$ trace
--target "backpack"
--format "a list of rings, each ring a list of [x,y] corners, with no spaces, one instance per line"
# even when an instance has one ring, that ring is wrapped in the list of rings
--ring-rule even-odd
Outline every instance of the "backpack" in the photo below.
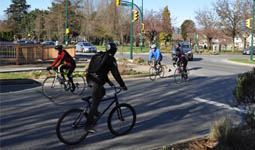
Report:
[[[109,56],[108,53],[104,52],[99,52],[97,53],[93,56],[92,56],[88,69],[88,73],[96,73],[100,71],[104,66],[105,68],[105,63],[106,63]]]

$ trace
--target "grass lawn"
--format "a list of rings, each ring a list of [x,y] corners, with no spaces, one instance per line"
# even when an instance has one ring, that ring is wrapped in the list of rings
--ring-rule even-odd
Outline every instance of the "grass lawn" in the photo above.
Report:
[[[118,52],[130,52],[130,46],[120,46],[122,45],[118,46]],[[141,53],[140,48],[141,47],[133,47],[133,52],[136,53]],[[105,46],[96,46],[97,50],[102,51],[104,51],[106,49]],[[149,52],[149,48],[147,47],[143,47],[142,50],[142,52]]]
[[[0,79],[28,79],[32,76],[30,74],[26,73],[22,72],[24,73],[10,72],[12,73],[0,73]]]
[[[230,58],[232,59],[228,59],[228,60],[241,63],[254,64],[255,64],[255,60],[254,59],[252,63],[249,59],[243,58],[245,59],[239,58]]]

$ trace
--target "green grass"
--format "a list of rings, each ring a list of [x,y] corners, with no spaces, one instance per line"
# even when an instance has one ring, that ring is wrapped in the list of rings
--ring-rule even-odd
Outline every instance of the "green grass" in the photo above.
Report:
[[[130,46],[120,46],[122,45],[118,46],[118,52],[130,52]],[[140,48],[141,47],[133,47],[133,52],[136,53],[141,53]],[[106,47],[105,49],[105,46],[96,46],[97,50],[101,51],[105,51]],[[149,47],[143,47],[142,52],[149,52],[150,48],[149,50]]]
[[[251,64],[255,64],[255,60],[252,61],[252,62],[248,59],[234,58],[230,58],[232,59],[228,59],[228,60],[241,63]]]
[[[21,72],[23,73],[12,72],[10,73],[0,73],[0,79],[26,79],[30,78],[30,75],[27,73]]]

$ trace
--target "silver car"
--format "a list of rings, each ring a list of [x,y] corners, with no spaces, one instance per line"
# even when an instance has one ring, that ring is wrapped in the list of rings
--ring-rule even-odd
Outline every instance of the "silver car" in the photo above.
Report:
[[[79,42],[75,45],[76,47],[76,52],[85,53],[96,53],[97,51],[96,47],[91,44],[92,43],[86,42]]]
[[[244,54],[242,55],[250,55],[251,53],[251,47],[247,47],[249,48],[244,49],[242,53]],[[255,55],[255,46],[253,50],[253,55]]]

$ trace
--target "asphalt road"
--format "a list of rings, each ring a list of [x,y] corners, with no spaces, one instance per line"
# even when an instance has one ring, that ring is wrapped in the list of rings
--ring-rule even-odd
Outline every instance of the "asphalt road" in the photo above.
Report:
[[[67,93],[54,100],[54,103],[43,96],[41,92],[41,84],[36,82],[28,85],[14,85],[1,87],[2,89],[0,94],[1,98],[1,133],[0,137],[1,145],[1,149],[8,150],[52,150],[56,149],[67,150],[71,149],[78,150],[82,150],[86,149],[91,150],[147,150],[156,147],[173,143],[190,138],[201,136],[208,133],[211,126],[214,122],[222,117],[229,117],[236,124],[241,123],[241,111],[235,108],[235,104],[233,100],[232,91],[236,82],[236,78],[239,74],[252,69],[252,66],[244,66],[227,63],[225,59],[229,57],[250,57],[248,56],[231,56],[227,55],[215,56],[198,56],[188,64],[190,71],[189,82],[179,85],[175,84],[171,72],[164,78],[152,82],[148,78],[125,81],[129,90],[120,94],[119,98],[121,102],[129,103],[134,107],[137,113],[137,121],[135,127],[128,135],[116,137],[110,133],[107,127],[107,114],[100,120],[96,128],[97,133],[89,136],[87,139],[78,145],[72,146],[68,146],[62,143],[57,139],[55,131],[56,123],[59,116],[65,111],[74,107],[81,107],[82,103],[80,97]],[[170,55],[164,55],[163,62],[171,68],[172,64]],[[147,58],[147,55],[142,54],[141,57]],[[100,110],[106,105],[102,103]],[[85,95],[88,95],[89,91],[87,89]],[[108,86],[107,91],[111,92]],[[123,56],[128,57],[128,53]]]

